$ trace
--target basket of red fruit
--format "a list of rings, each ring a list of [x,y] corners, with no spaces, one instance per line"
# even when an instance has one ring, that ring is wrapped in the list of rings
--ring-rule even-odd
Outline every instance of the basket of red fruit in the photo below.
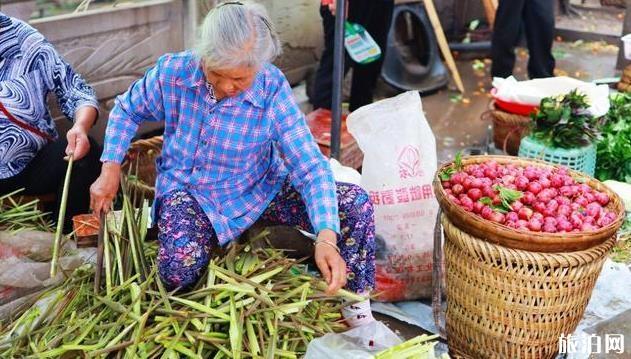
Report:
[[[624,208],[619,196],[598,181],[581,173],[539,161],[503,156],[473,156],[441,167],[437,173],[434,185],[436,196],[444,213],[460,229],[474,236],[506,247],[541,252],[559,252],[583,250],[603,242],[614,235],[624,221]]]
[[[435,178],[434,189],[442,211],[441,222],[444,235],[444,254],[447,307],[445,324],[450,353],[456,356],[480,358],[498,357],[517,358],[553,358],[557,354],[560,335],[574,332],[582,316],[605,259],[616,242],[615,234],[623,222],[624,207],[619,196],[596,180],[570,170],[538,161],[502,156],[473,156],[440,167]],[[435,249],[435,261],[440,262],[443,252],[438,244]],[[440,298],[440,280],[435,282],[435,299]],[[438,279],[442,269],[438,266]]]

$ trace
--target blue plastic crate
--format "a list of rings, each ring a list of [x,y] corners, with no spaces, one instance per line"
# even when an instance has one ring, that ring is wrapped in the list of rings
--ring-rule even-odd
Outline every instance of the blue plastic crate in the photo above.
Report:
[[[547,147],[529,135],[521,140],[518,157],[537,159],[551,163],[565,166],[574,170],[582,172],[593,177],[595,172],[596,158],[596,149],[593,144],[580,148],[568,149]]]

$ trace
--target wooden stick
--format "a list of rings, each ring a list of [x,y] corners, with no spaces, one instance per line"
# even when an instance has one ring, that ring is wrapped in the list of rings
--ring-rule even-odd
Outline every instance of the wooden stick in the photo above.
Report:
[[[99,293],[100,288],[101,278],[103,267],[104,243],[104,239],[105,223],[106,217],[104,213],[101,213],[100,218],[100,224],[97,243],[97,253],[95,273],[94,288],[95,295]]]
[[[424,4],[428,14],[429,19],[432,24],[441,52],[454,79],[457,89],[462,93],[464,93],[464,87],[453,57],[450,50],[433,2],[432,0],[424,0]]]

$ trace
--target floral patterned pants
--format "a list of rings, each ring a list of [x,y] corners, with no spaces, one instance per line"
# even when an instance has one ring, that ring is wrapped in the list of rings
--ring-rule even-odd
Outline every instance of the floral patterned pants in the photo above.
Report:
[[[213,227],[197,201],[186,190],[174,190],[159,198],[158,238],[160,245],[158,256],[158,266],[160,277],[169,290],[180,288],[187,289],[194,286],[208,265],[212,248],[219,245]],[[366,192],[358,186],[350,184],[337,182],[337,191],[339,208],[341,236],[337,236],[341,255],[347,264],[347,289],[357,292],[370,292],[375,286],[375,246],[374,237],[375,233],[373,207]],[[313,232],[305,205],[299,193],[287,182],[260,218],[269,223],[295,227],[309,232]]]

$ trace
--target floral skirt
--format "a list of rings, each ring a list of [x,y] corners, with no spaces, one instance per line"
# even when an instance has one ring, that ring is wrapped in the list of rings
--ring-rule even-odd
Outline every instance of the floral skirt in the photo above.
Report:
[[[218,245],[217,237],[209,220],[196,200],[186,190],[174,190],[158,198],[158,223],[160,248],[158,255],[158,266],[160,277],[169,290],[179,288],[187,289],[194,286],[206,268],[210,259],[211,250]],[[375,278],[375,246],[374,237],[375,233],[373,207],[366,192],[357,185],[337,182],[337,189],[341,235],[337,238],[341,254],[347,265],[347,289],[357,292],[369,292],[374,288]],[[299,193],[287,182],[260,218],[267,223],[291,226],[309,232],[313,232],[306,207]]]

